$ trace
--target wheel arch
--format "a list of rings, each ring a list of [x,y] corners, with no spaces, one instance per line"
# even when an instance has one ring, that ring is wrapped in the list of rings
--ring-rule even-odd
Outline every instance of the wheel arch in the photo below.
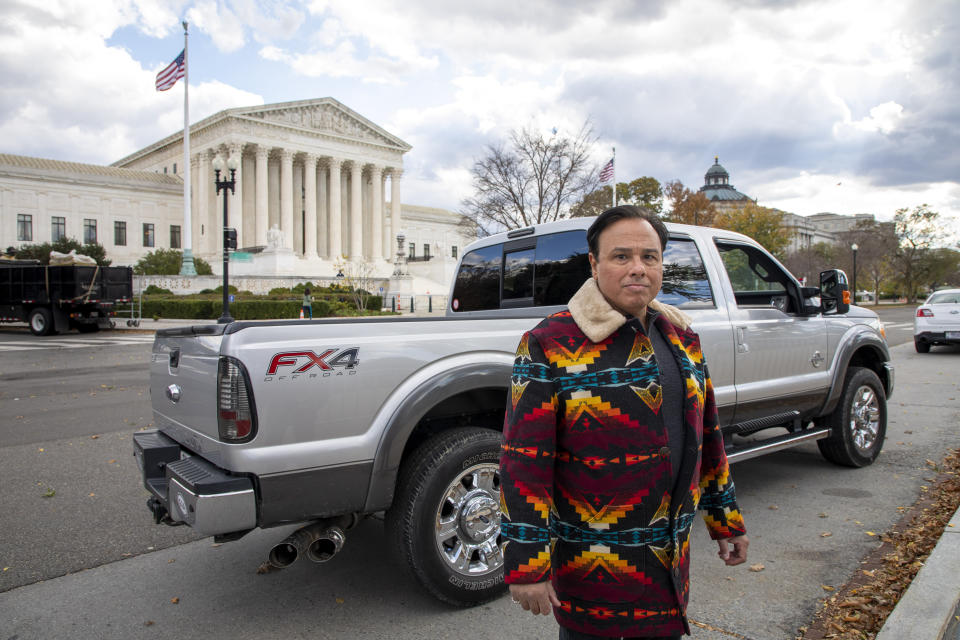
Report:
[[[461,365],[432,376],[405,394],[403,402],[392,414],[385,427],[375,456],[367,498],[364,510],[369,513],[386,509],[391,505],[401,463],[410,452],[431,435],[456,427],[469,425],[501,430],[513,360],[512,354],[501,362],[488,361]]]
[[[888,366],[890,360],[889,351],[885,343],[877,337],[867,334],[859,334],[839,346],[836,358],[838,364],[834,370],[831,381],[830,392],[819,413],[822,416],[832,413],[843,394],[845,381],[850,367],[862,367],[871,369],[880,379],[883,385],[885,395],[888,399],[892,395],[894,382],[892,368]]]

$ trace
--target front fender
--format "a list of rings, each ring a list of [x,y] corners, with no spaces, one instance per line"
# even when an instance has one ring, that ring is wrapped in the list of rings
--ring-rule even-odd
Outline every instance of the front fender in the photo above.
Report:
[[[893,369],[887,344],[883,338],[875,333],[858,330],[863,325],[855,325],[842,338],[835,353],[829,394],[819,412],[822,417],[833,412],[843,392],[843,385],[850,366],[865,366],[875,371],[882,381],[888,399],[893,393]]]
[[[437,404],[460,393],[476,389],[503,388],[506,395],[514,359],[514,353],[487,352],[481,353],[462,354],[450,360],[434,363],[408,378],[392,395],[394,408],[386,410],[382,433],[375,457],[370,485],[364,510],[369,513],[386,509],[391,504],[404,449],[411,434],[421,419]]]

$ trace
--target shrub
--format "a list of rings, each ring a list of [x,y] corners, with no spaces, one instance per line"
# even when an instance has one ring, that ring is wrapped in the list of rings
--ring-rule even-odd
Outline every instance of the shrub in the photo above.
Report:
[[[182,251],[175,249],[165,249],[162,248],[149,252],[134,265],[134,273],[145,275],[179,275],[182,263]],[[212,269],[206,261],[198,257],[194,256],[194,266],[198,275],[212,275]]]
[[[169,296],[174,295],[170,290],[151,284],[146,287],[143,291],[144,295],[167,295]]]

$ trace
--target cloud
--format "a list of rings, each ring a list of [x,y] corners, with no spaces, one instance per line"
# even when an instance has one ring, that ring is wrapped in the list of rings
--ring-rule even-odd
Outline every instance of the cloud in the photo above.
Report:
[[[163,7],[141,2],[136,5],[118,1],[111,6],[103,2],[46,7],[42,11],[20,4],[11,6],[6,18],[10,28],[0,32],[0,75],[6,80],[0,99],[0,138],[5,152],[93,163],[109,163],[182,128],[183,118],[182,81],[171,91],[159,93],[154,88],[155,74],[170,61],[155,61],[147,68],[124,49],[105,44],[115,30],[126,25],[152,33],[165,18]],[[191,119],[195,121],[226,107],[263,103],[261,96],[216,82],[191,85]]]

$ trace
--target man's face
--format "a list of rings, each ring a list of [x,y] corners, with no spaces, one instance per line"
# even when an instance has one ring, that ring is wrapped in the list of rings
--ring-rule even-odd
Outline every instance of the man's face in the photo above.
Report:
[[[610,304],[625,314],[644,319],[647,306],[658,295],[662,282],[662,253],[659,237],[651,224],[645,220],[634,218],[620,219],[602,231],[598,238],[598,255],[589,254],[592,274],[601,292]]]

